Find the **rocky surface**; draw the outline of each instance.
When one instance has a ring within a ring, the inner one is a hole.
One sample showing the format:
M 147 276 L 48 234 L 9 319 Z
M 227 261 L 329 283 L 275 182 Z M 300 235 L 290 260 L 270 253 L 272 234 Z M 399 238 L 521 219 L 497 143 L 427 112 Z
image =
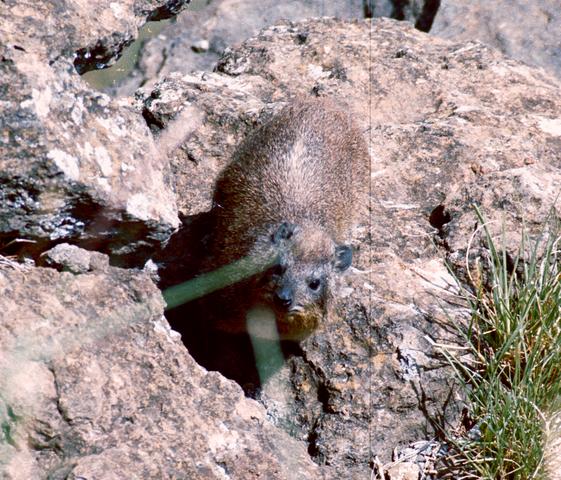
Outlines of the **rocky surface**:
M 79 247 L 65 243 L 55 245 L 55 247 L 41 254 L 37 262 L 38 266 L 44 266 L 54 268 L 60 271 L 68 271 L 75 274 L 84 273 L 95 270 L 105 270 L 105 267 L 109 266 L 109 260 L 108 256 L 98 252 L 85 250 Z
M 435 343 L 455 342 L 455 326 L 464 316 L 446 261 L 464 278 L 466 253 L 483 256 L 485 246 L 479 241 L 473 203 L 479 204 L 497 235 L 503 228 L 508 246 L 517 247 L 523 222 L 532 234 L 539 231 L 551 206 L 559 207 L 558 190 L 561 179 L 561 86 L 555 78 L 506 57 L 479 42 L 453 43 L 421 33 L 410 25 L 389 20 L 353 21 L 326 19 L 282 23 L 225 52 L 214 71 L 170 75 L 153 87 L 142 89 L 133 100 L 114 101 L 88 88 L 74 73 L 73 53 L 109 36 L 81 18 L 75 32 L 61 29 L 72 18 L 47 1 L 36 9 L 49 21 L 29 23 L 38 35 L 22 35 L 31 6 L 6 2 L 1 25 L 2 110 L 0 144 L 1 180 L 0 229 L 4 253 L 30 251 L 39 263 L 55 268 L 24 266 L 0 257 L 0 392 L 0 465 L 9 479 L 45 478 L 368 478 L 376 464 L 395 478 L 426 474 L 425 464 L 390 462 L 391 453 L 439 437 L 457 423 L 461 397 Z M 187 351 L 163 317 L 163 300 L 146 272 L 109 267 L 109 260 L 141 267 L 149 253 L 160 262 L 161 288 L 191 276 L 204 252 L 213 180 L 242 138 L 297 95 L 332 96 L 352 110 L 369 141 L 372 159 L 370 213 L 354 231 L 355 265 L 342 284 L 337 307 L 304 343 L 260 346 L 287 358 L 284 362 L 268 352 L 264 364 L 254 364 L 259 349 L 241 339 L 205 330 L 205 312 L 190 306 L 166 314 L 174 328 L 182 332 Z M 121 24 L 103 24 L 116 35 L 114 54 L 127 42 L 127 28 L 149 15 L 139 1 Z M 176 210 L 182 215 L 182 227 L 159 253 L 156 249 L 177 225 Z M 245 397 L 239 386 L 212 369 L 236 379 L 259 403 Z M 111 253 L 111 258 L 77 249 L 76 244 Z M 128 9 L 131 4 L 113 2 L 108 10 Z M 154 13 L 165 3 L 153 2 Z
M 548 480 L 557 480 L 561 479 L 561 429 L 560 412 L 558 411 L 553 414 L 547 415 L 546 422 L 544 440 L 544 467 L 545 472 L 548 476 Z
M 163 135 L 185 108 L 203 116 L 202 126 L 191 131 L 172 155 L 172 169 L 178 181 L 178 207 L 184 215 L 195 215 L 209 208 L 212 182 L 209 172 L 224 165 L 241 137 L 255 125 L 265 121 L 290 98 L 299 95 L 335 96 L 347 105 L 369 136 L 372 158 L 371 215 L 356 232 L 357 268 L 348 278 L 338 310 L 265 385 L 260 395 L 275 422 L 309 444 L 309 452 L 318 463 L 331 465 L 341 475 L 366 475 L 371 454 L 387 462 L 390 445 L 404 445 L 420 438 L 437 437 L 454 423 L 458 399 L 450 373 L 428 339 L 450 343 L 455 327 L 446 324 L 446 313 L 460 322 L 462 310 L 446 303 L 455 287 L 445 262 L 452 262 L 459 270 L 476 223 L 473 204 L 478 203 L 499 233 L 503 219 L 507 237 L 516 246 L 523 222 L 534 232 L 539 230 L 549 209 L 555 204 L 560 177 L 560 84 L 552 77 L 510 59 L 479 43 L 452 44 L 393 21 L 374 20 L 371 32 L 367 22 L 343 22 L 326 19 L 297 23 L 282 23 L 225 52 L 214 73 L 173 74 L 138 97 L 155 131 Z M 231 370 L 231 357 L 221 365 L 198 351 L 198 360 L 250 385 L 256 378 Z M 184 321 L 170 315 L 174 328 L 186 329 Z M 197 351 L 197 344 L 186 341 L 189 349 Z
M 123 0 L 119 2 L 104 0 L 95 2 L 79 1 L 75 2 L 52 0 L 47 0 L 40 2 L 12 0 L 5 0 L 0 16 L 2 28 L 2 42 L 21 51 L 30 51 L 50 64 L 62 58 L 72 59 L 80 73 L 112 64 L 126 45 L 133 41 L 138 32 L 138 28 L 148 20 L 159 20 L 178 14 L 191 0 Z
M 163 301 L 157 288 L 144 273 L 107 266 L 79 275 L 47 269 L 23 267 L 0 257 L 0 309 L 3 313 L 0 325 L 0 420 L 2 427 L 0 450 L 0 467 L 5 480 L 54 479 L 108 479 L 121 478 L 152 479 L 190 478 L 194 479 L 321 478 L 321 472 L 308 456 L 304 445 L 271 425 L 262 406 L 244 396 L 240 387 L 215 372 L 209 372 L 197 365 L 163 317 Z
M 130 76 L 115 88 L 109 89 L 110 93 L 116 95 L 129 95 L 140 86 L 153 86 L 159 80 L 173 72 L 186 74 L 196 71 L 209 71 L 213 69 L 226 47 L 235 45 L 256 34 L 263 28 L 282 20 L 301 20 L 314 17 L 335 17 L 345 19 L 357 19 L 366 17 L 388 17 L 412 22 L 421 30 L 428 30 L 436 13 L 437 2 L 429 0 L 341 0 L 328 2 L 317 0 L 293 0 L 280 2 L 272 0 L 202 0 L 193 2 L 196 10 L 185 12 L 178 17 L 176 22 L 168 26 L 158 35 L 144 44 L 136 66 Z
M 0 83 L 2 115 L 0 119 L 0 247 L 10 243 L 12 248 L 4 253 L 22 253 L 16 240 L 24 240 L 28 251 L 39 252 L 55 242 L 70 241 L 90 248 L 109 252 L 124 262 L 131 256 L 141 256 L 169 237 L 178 224 L 173 192 L 166 179 L 166 163 L 157 150 L 141 117 L 126 102 L 116 103 L 105 95 L 91 90 L 82 82 L 74 66 L 80 70 L 106 63 L 117 55 L 147 17 L 178 11 L 186 2 L 143 1 L 116 3 L 105 2 L 64 4 L 45 1 L 37 5 L 24 2 L 5 2 L 0 14 Z
M 293 0 L 286 2 L 267 0 L 244 1 L 236 0 L 213 0 L 208 2 L 204 1 L 195 2 L 195 10 L 186 12 L 178 17 L 177 21 L 167 27 L 158 35 L 144 44 L 137 63 L 137 68 L 113 92 L 118 95 L 130 94 L 141 85 L 153 86 L 157 80 L 173 72 L 189 73 L 198 70 L 212 70 L 225 48 L 238 43 L 258 33 L 261 29 L 282 19 L 292 20 L 325 16 L 339 16 L 345 18 L 359 18 L 363 16 L 363 5 L 362 0 L 327 2 L 315 0 Z
M 511 57 L 542 68 L 561 79 L 561 14 L 558 0 L 541 0 L 529 2 L 524 0 L 496 0 L 492 1 L 480 0 L 467 2 L 459 0 L 442 0 L 430 32 L 443 38 L 459 42 L 478 40 L 501 51 Z

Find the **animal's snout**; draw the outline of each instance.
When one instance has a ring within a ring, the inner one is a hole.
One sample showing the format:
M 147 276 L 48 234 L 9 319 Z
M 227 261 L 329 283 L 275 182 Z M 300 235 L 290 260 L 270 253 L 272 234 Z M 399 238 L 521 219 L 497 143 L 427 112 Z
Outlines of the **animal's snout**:
M 279 289 L 275 292 L 275 302 L 281 307 L 285 308 L 289 308 L 292 304 L 294 300 L 294 296 L 292 288 L 286 286 Z

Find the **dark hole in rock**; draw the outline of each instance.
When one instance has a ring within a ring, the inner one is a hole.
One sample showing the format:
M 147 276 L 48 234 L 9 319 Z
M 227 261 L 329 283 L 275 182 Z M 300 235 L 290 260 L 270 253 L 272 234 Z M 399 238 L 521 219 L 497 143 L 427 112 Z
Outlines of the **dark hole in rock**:
M 165 3 L 165 4 L 151 12 L 147 19 L 150 22 L 160 21 L 169 19 L 175 17 L 184 7 L 184 0 L 173 0 Z
M 97 251 L 108 255 L 112 266 L 127 268 L 142 268 L 166 233 L 153 230 L 147 223 L 128 216 L 122 212 L 105 208 L 96 201 L 83 193 L 80 197 L 77 193 L 75 198 L 71 198 L 54 214 L 49 217 L 49 221 L 42 224 L 46 230 L 39 235 L 28 232 L 23 236 L 18 235 L 17 231 L 0 233 L 0 254 L 12 257 L 20 261 L 37 261 L 42 253 L 61 243 L 68 243 L 92 251 Z
M 27 260 L 36 260 L 42 252 L 47 250 L 54 246 L 54 242 L 43 239 L 18 238 L 16 235 L 10 234 L 6 235 L 0 235 L 0 254 L 4 256 L 9 257 L 21 262 L 25 262 Z
M 123 50 L 132 43 L 132 40 L 123 44 L 118 46 L 114 46 L 100 39 L 93 47 L 82 48 L 76 51 L 76 55 L 74 61 L 74 66 L 78 74 L 82 75 L 89 71 L 105 69 L 109 67 L 114 63 L 115 59 L 120 57 Z
M 142 110 L 142 115 L 147 125 L 153 133 L 157 133 L 164 128 L 164 124 L 161 119 L 155 116 L 147 107 Z
M 309 32 L 305 31 L 301 32 L 299 32 L 296 37 L 297 43 L 301 45 L 307 42 L 309 36 Z
M 329 399 L 330 395 L 328 390 L 325 384 L 321 382 L 318 386 L 317 396 L 318 394 L 318 400 L 321 404 L 324 412 L 328 413 L 330 412 L 329 403 Z
M 448 211 L 446 211 L 445 206 L 441 204 L 434 208 L 429 217 L 429 221 L 431 226 L 439 230 L 443 229 L 443 226 L 451 221 L 451 217 Z
M 308 444 L 308 453 L 310 457 L 316 460 L 316 462 L 320 463 L 319 461 L 321 453 L 319 448 L 317 442 L 320 436 L 314 429 L 308 436 L 307 442 Z
M 76 245 L 87 250 L 98 251 L 109 255 L 111 265 L 124 268 L 141 268 L 152 254 L 155 247 L 159 243 L 157 238 L 151 238 L 153 233 L 149 228 L 147 223 L 123 214 L 103 207 L 93 200 L 88 201 L 82 200 L 72 206 L 69 217 L 84 225 L 82 231 L 77 231 L 75 236 L 58 241 L 57 243 L 66 242 Z
M 181 334 L 182 340 L 188 351 L 199 364 L 210 371 L 218 371 L 228 378 L 235 381 L 243 388 L 246 395 L 256 398 L 259 394 L 261 383 L 250 337 L 244 333 L 230 333 L 216 327 L 214 320 L 219 317 L 227 319 L 227 307 L 220 306 L 221 302 L 214 300 L 219 298 L 220 291 L 207 296 L 166 311 L 166 317 L 172 328 Z M 181 218 L 182 224 L 179 230 L 171 238 L 164 249 L 152 258 L 159 267 L 158 271 L 160 278 L 159 287 L 163 290 L 191 279 L 202 273 L 204 259 L 207 254 L 207 244 L 212 225 L 212 213 L 204 213 L 199 215 Z M 281 342 L 280 348 L 285 358 L 300 351 L 293 342 Z

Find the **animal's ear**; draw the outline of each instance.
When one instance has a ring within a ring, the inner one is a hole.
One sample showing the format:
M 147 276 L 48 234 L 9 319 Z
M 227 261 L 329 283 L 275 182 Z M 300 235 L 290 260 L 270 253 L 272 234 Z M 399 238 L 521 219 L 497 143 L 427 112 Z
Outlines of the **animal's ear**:
M 338 245 L 335 249 L 335 256 L 334 267 L 337 271 L 341 272 L 347 269 L 351 265 L 352 261 L 352 247 L 345 245 Z
M 283 240 L 287 240 L 291 238 L 295 230 L 295 225 L 287 222 L 283 222 L 272 235 L 272 240 L 273 244 L 277 245 Z

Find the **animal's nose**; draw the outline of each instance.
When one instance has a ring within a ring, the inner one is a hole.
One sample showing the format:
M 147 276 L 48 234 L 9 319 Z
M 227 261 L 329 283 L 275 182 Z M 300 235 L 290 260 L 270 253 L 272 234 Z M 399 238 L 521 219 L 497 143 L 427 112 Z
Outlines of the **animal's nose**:
M 291 287 L 284 287 L 278 290 L 277 289 L 275 296 L 275 300 L 280 307 L 288 308 L 292 304 L 293 300 L 293 293 Z

